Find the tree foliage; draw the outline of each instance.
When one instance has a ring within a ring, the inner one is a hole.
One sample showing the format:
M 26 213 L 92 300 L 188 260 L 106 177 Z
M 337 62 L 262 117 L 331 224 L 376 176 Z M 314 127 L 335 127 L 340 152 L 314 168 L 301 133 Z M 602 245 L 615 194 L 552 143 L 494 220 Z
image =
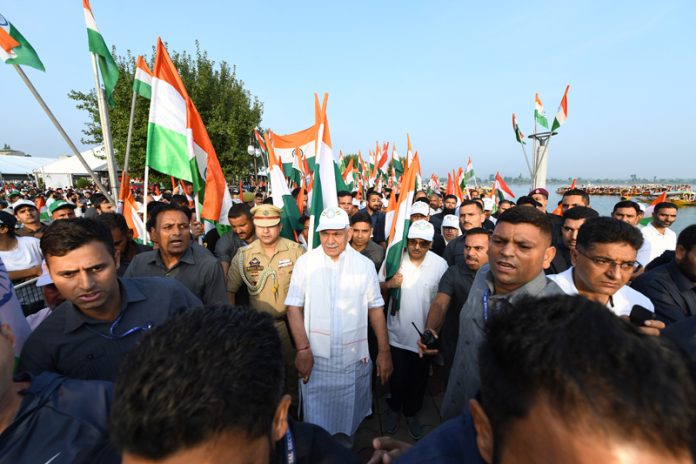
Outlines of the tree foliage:
M 263 104 L 244 87 L 244 83 L 236 75 L 235 67 L 230 67 L 224 60 L 217 65 L 197 43 L 194 55 L 185 52 L 169 52 L 189 94 L 203 119 L 223 170 L 228 178 L 250 175 L 253 171 L 253 161 L 246 151 L 254 128 L 260 125 Z M 136 58 L 128 49 L 126 56 L 118 56 L 114 48 L 113 54 L 119 67 L 119 79 L 114 92 L 114 106 L 109 112 L 113 143 L 118 166 L 122 168 L 125 156 Z M 149 107 L 149 100 L 137 96 L 129 164 L 130 176 L 137 176 L 144 171 Z M 83 132 L 82 144 L 102 144 L 102 134 L 95 90 L 86 91 L 71 90 L 67 96 L 77 102 L 76 107 L 87 112 L 89 117 Z M 152 69 L 154 63 L 154 47 L 153 54 L 144 57 Z

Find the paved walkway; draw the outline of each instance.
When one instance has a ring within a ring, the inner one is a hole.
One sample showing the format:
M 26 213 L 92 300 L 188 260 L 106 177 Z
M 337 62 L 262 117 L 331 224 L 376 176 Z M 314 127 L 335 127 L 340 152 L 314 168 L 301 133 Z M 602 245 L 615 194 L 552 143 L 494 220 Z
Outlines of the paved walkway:
M 375 437 L 384 436 L 383 413 L 387 407 L 386 400 L 388 393 L 388 388 L 379 386 L 375 392 L 373 402 L 373 415 L 365 419 L 358 429 L 356 433 L 353 449 L 361 458 L 364 463 L 371 457 L 373 450 L 372 441 Z M 418 415 L 419 420 L 426 434 L 440 424 L 440 414 L 442 401 L 446 387 L 441 368 L 435 367 L 433 374 L 429 379 L 423 406 Z M 398 431 L 391 437 L 410 443 L 416 442 L 409 436 L 405 419 L 402 414 Z

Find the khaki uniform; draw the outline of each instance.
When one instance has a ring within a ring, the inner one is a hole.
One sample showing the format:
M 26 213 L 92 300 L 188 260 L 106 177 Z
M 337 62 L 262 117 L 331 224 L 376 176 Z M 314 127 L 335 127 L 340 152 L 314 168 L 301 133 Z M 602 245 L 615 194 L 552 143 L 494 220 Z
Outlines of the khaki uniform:
M 249 290 L 250 305 L 256 310 L 269 313 L 276 319 L 276 324 L 281 340 L 284 362 L 286 366 L 286 390 L 293 398 L 293 402 L 297 401 L 298 396 L 297 383 L 297 373 L 294 365 L 296 352 L 289 331 L 286 315 L 286 307 L 284 303 L 287 296 L 293 269 L 297 260 L 305 251 L 301 245 L 281 237 L 277 242 L 275 254 L 269 258 L 265 253 L 258 239 L 247 246 L 240 249 L 232 259 L 228 273 L 227 291 L 235 294 L 245 284 Z M 244 275 L 250 286 L 242 279 L 241 271 Z

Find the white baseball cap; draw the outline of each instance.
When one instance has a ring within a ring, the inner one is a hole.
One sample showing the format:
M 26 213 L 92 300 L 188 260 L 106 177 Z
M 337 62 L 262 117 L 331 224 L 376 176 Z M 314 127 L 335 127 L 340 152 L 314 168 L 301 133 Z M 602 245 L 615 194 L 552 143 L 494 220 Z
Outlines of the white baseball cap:
M 32 201 L 24 199 L 21 199 L 17 201 L 11 206 L 13 207 L 13 211 L 17 212 L 20 209 L 25 206 L 29 206 L 34 208 L 37 209 L 36 204 Z
M 332 206 L 324 209 L 319 218 L 319 224 L 316 230 L 319 232 L 326 230 L 338 230 L 347 228 L 350 225 L 347 213 L 341 208 Z
M 459 224 L 457 216 L 450 214 L 444 216 L 441 227 L 445 228 L 443 227 L 459 228 Z
M 409 229 L 407 239 L 420 239 L 425 240 L 431 242 L 434 236 L 434 228 L 432 224 L 426 221 L 421 220 L 412 223 Z
M 414 203 L 413 203 L 411 207 L 411 211 L 410 213 L 411 215 L 418 214 L 425 216 L 429 216 L 430 214 L 430 208 L 428 204 L 424 202 L 418 201 Z
M 483 200 L 484 211 L 490 211 L 492 210 L 494 205 L 494 201 L 493 199 L 488 197 L 484 197 Z

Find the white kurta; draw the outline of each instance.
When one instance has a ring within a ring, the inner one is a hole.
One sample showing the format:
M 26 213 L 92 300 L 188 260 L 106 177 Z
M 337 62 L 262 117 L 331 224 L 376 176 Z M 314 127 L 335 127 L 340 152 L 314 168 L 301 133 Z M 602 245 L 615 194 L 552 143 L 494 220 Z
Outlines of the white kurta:
M 448 267 L 446 261 L 429 250 L 419 266 L 411 262 L 407 253 L 404 254 L 399 271 L 403 276 L 403 281 L 401 286 L 400 309 L 394 316 L 389 312 L 388 321 L 389 345 L 399 348 L 418 353 L 417 343 L 419 336 L 413 324 L 422 332 L 424 328 L 430 306 L 436 295 L 440 279 Z
M 675 232 L 668 228 L 666 229 L 664 234 L 659 233 L 651 223 L 641 229 L 644 240 L 649 243 L 649 255 L 646 257 L 640 256 L 645 262 L 644 262 L 639 259 L 640 264 L 646 265 L 651 261 L 658 257 L 668 250 L 675 250 L 677 240 L 677 236 Z
M 377 275 L 372 261 L 358 254 L 352 248 L 346 250 L 358 255 L 357 271 L 366 278 L 364 288 L 349 288 L 341 277 L 345 272 L 345 251 L 336 262 L 325 256 L 321 271 L 308 269 L 309 253 L 302 256 L 296 261 L 285 305 L 305 307 L 307 277 L 314 272 L 324 272 L 323 280 L 329 284 L 328 294 L 331 307 L 331 325 L 330 358 L 314 355 L 314 364 L 308 383 L 299 382 L 304 421 L 318 425 L 332 434 L 341 433 L 353 435 L 364 418 L 371 413 L 371 363 L 368 357 L 357 362 L 349 361 L 343 339 L 345 317 L 336 305 L 337 295 L 346 292 L 367 296 L 367 306 L 374 309 L 385 305 L 380 293 Z M 312 317 L 306 313 L 304 317 Z

